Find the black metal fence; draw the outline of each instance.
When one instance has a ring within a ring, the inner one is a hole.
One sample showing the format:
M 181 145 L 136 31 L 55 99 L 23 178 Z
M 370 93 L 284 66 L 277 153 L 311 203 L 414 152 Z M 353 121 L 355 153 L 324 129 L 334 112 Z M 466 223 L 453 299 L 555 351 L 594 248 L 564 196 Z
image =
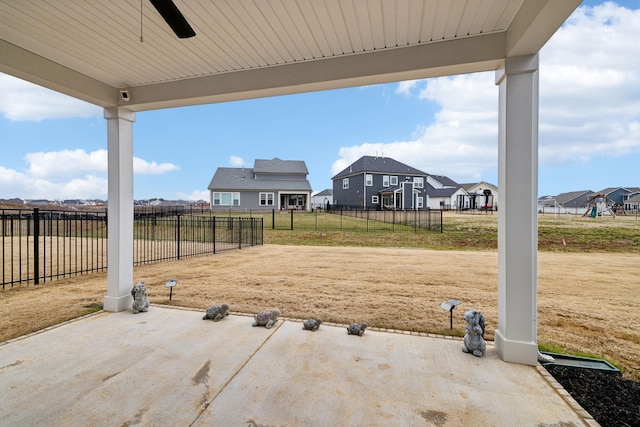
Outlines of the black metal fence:
M 394 231 L 431 231 L 443 233 L 443 210 L 436 210 L 428 209 L 426 210 L 409 210 L 405 211 L 399 210 L 330 210 L 326 212 L 341 217 L 349 217 L 364 221 L 367 229 L 371 228 L 376 229 L 382 228 Z M 379 226 L 376 224 L 383 224 L 386 226 Z
M 312 212 L 297 211 L 293 210 L 287 211 L 272 211 L 265 219 L 265 227 L 273 229 L 288 230 L 314 230 L 329 231 L 333 230 L 348 231 L 376 231 L 407 232 L 432 231 L 442 233 L 443 229 L 442 220 L 442 210 L 385 211 L 346 209 L 342 210 L 326 210 L 320 209 Z M 250 215 L 256 215 L 255 211 Z
M 57 278 L 103 271 L 107 268 L 107 212 L 41 211 L 37 208 L 32 210 L 0 210 L 0 255 L 2 259 L 2 286 L 24 283 L 36 284 Z M 263 218 L 238 218 L 207 216 L 177 215 L 173 216 L 169 213 L 136 212 L 134 219 L 134 265 L 138 265 L 207 254 L 263 244 Z

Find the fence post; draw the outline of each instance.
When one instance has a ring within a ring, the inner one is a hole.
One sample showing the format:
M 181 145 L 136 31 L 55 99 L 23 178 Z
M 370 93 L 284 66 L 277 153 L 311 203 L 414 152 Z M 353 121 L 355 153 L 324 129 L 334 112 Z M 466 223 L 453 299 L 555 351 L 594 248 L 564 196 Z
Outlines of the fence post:
M 33 227 L 34 242 L 33 246 L 34 256 L 34 285 L 39 285 L 39 236 L 40 232 L 39 227 L 39 208 L 34 208 L 33 212 L 33 216 L 34 220 Z
M 293 230 L 294 228 L 294 220 L 293 213 L 294 213 L 293 209 L 291 209 L 290 214 L 291 215 L 290 220 L 290 230 Z
M 242 220 L 239 216 L 238 221 L 238 227 L 239 239 L 238 237 L 239 245 L 239 249 L 243 248 L 242 247 Z
M 396 212 L 394 207 L 394 210 L 392 212 L 392 231 L 395 232 L 395 228 L 396 220 L 395 216 Z
M 275 230 L 275 209 L 272 209 L 272 230 Z
M 178 212 L 176 216 L 177 218 L 176 232 L 177 234 L 177 259 L 180 260 L 181 255 L 181 251 L 180 244 L 181 246 L 180 237 L 180 216 Z

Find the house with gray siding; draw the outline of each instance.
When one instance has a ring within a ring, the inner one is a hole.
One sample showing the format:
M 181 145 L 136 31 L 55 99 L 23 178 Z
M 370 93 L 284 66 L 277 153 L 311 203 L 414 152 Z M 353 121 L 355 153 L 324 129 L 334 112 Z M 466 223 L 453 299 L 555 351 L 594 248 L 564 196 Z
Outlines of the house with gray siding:
M 624 207 L 627 200 L 640 192 L 640 187 L 612 187 L 601 190 L 597 194 L 602 194 L 610 199 L 616 210 L 623 210 Z
M 253 168 L 237 168 L 221 167 L 217 169 L 208 187 L 210 194 L 210 210 L 269 210 L 273 209 L 284 210 L 292 209 L 299 210 L 310 210 L 311 186 L 307 178 L 308 170 L 304 161 L 292 160 L 283 160 L 275 158 L 270 160 L 256 159 Z
M 627 199 L 625 200 L 624 205 L 623 207 L 625 211 L 632 212 L 640 212 L 640 189 L 639 191 L 631 193 Z
M 363 156 L 333 177 L 333 198 L 335 206 L 357 209 L 396 209 L 400 210 L 427 209 L 427 201 L 426 186 L 428 174 L 422 171 L 388 157 L 368 156 Z
M 596 193 L 607 197 L 611 201 L 609 202 L 617 206 L 622 206 L 624 202 L 624 196 L 631 192 L 629 189 L 621 187 L 611 187 L 600 190 Z

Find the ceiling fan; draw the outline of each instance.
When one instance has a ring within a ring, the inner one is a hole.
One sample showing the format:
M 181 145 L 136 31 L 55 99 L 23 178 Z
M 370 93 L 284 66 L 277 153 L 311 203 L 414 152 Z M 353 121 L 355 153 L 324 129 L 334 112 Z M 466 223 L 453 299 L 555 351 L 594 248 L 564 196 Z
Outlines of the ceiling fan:
M 151 3 L 171 28 L 177 36 L 179 38 L 187 38 L 194 37 L 196 33 L 172 0 L 150 0 Z

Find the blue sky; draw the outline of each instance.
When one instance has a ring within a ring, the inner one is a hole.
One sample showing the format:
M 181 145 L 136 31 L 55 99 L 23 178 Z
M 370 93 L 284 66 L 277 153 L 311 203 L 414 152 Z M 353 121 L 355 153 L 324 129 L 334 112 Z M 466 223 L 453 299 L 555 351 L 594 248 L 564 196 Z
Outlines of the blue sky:
M 315 192 L 331 187 L 331 177 L 363 155 L 385 155 L 432 174 L 446 175 L 460 183 L 485 181 L 497 184 L 497 90 L 492 72 L 234 102 L 137 113 L 134 128 L 134 198 L 208 199 L 207 187 L 217 167 L 252 167 L 255 159 L 305 160 L 309 171 L 309 180 Z M 586 189 L 597 191 L 607 187 L 640 185 L 640 0 L 611 2 L 585 1 L 540 52 L 540 74 L 539 195 Z M 107 198 L 106 124 L 101 109 L 0 73 L 0 198 L 38 199 Z

